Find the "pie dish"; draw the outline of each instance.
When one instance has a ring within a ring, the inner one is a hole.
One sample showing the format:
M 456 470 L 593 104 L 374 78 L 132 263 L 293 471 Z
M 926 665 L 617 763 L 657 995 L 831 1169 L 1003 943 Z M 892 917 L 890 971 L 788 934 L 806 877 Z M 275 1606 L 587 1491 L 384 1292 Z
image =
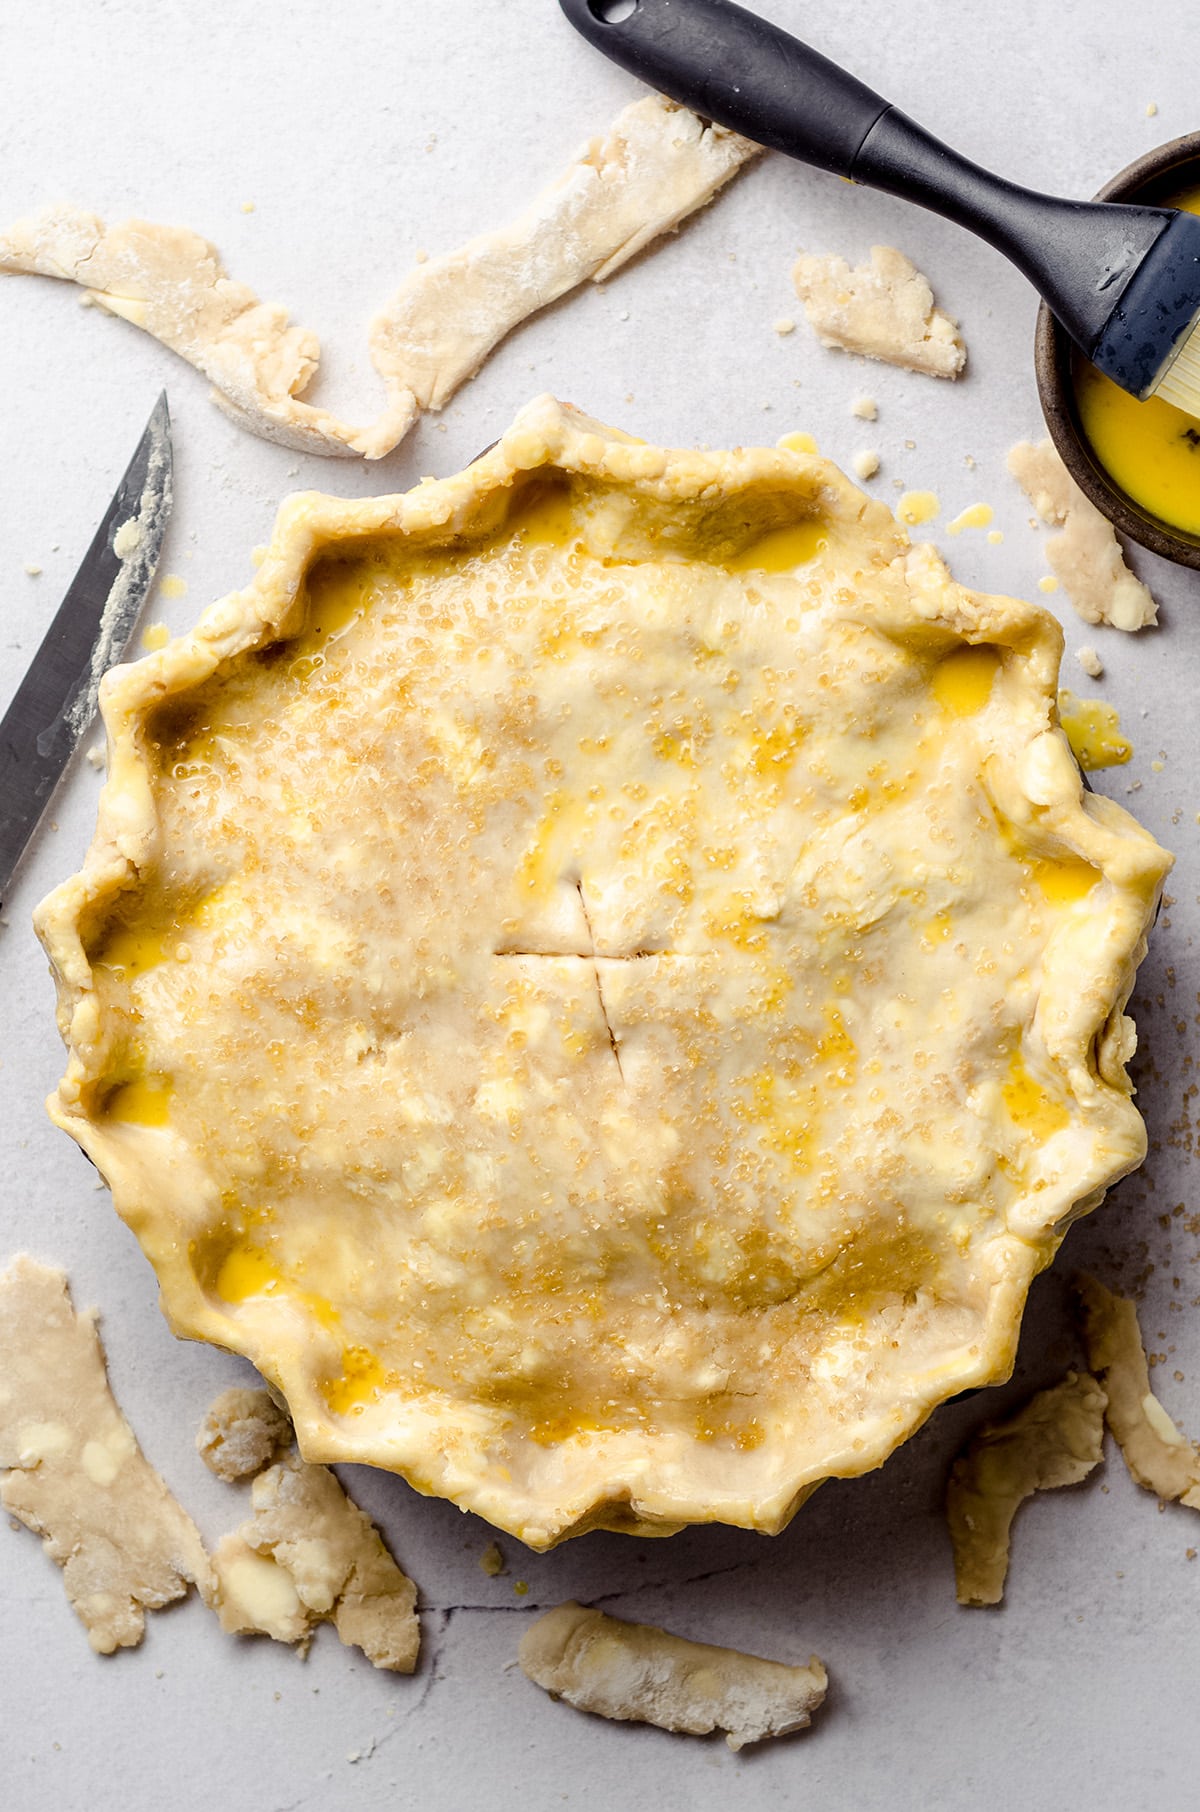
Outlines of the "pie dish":
M 655 1534 L 711 1519 L 776 1532 L 820 1480 L 874 1468 L 948 1396 L 1008 1374 L 1027 1288 L 1075 1217 L 1144 1155 L 1144 1132 L 1125 1072 L 1134 1032 L 1123 1011 L 1169 858 L 1122 809 L 1082 790 L 1055 708 L 1061 631 L 1038 607 L 970 592 L 824 459 L 786 450 L 662 451 L 541 398 L 464 473 L 374 501 L 291 497 L 252 585 L 209 609 L 193 631 L 105 682 L 110 771 L 86 865 L 38 909 L 70 1061 L 49 1110 L 95 1160 L 157 1272 L 173 1329 L 245 1353 L 287 1398 L 305 1458 L 386 1466 L 542 1548 L 593 1526 Z

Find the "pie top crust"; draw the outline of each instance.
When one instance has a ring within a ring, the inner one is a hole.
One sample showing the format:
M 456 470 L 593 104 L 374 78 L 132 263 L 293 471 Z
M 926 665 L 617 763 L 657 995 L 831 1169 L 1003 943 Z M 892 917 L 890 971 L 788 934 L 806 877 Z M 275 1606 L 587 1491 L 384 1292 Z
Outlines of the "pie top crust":
M 1133 1028 L 1122 1012 L 1169 858 L 1122 809 L 1082 788 L 1054 710 L 1061 631 L 1038 607 L 968 591 L 825 460 L 785 450 L 662 451 L 541 398 L 463 474 L 384 499 L 289 498 L 253 584 L 209 609 L 194 631 L 105 682 L 111 768 L 86 865 L 39 908 L 70 1062 L 49 1110 L 95 1160 L 157 1271 L 173 1328 L 245 1353 L 286 1395 L 306 1458 L 386 1466 L 542 1548 L 591 1526 L 656 1533 L 707 1519 L 778 1531 L 819 1480 L 873 1468 L 946 1397 L 1008 1373 L 1027 1289 L 1070 1223 L 1144 1155 L 1144 1133 L 1125 1072 Z

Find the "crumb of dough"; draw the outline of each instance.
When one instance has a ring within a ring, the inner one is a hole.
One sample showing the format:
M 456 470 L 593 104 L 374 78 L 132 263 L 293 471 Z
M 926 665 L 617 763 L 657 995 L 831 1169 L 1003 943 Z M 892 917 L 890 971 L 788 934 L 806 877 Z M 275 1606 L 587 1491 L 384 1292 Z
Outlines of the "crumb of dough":
M 23 570 L 26 575 L 32 577 L 37 577 L 42 575 L 43 569 L 40 564 L 31 560 L 24 562 Z
M 369 1518 L 350 1501 L 334 1474 L 323 1466 L 307 1464 L 293 1453 L 257 1476 L 250 1491 L 254 1514 L 235 1534 L 224 1537 L 213 1554 L 215 1589 L 210 1599 L 224 1629 L 231 1633 L 262 1633 L 306 1651 L 317 1622 L 332 1621 L 343 1643 L 361 1648 L 375 1667 L 411 1674 L 416 1664 L 420 1638 L 415 1585 L 398 1567 Z
M 497 1543 L 493 1541 L 486 1547 L 481 1556 L 479 1563 L 482 1570 L 490 1577 L 497 1577 L 503 1573 L 505 1565 L 503 1554 Z
M 954 1463 L 946 1492 L 946 1512 L 953 1548 L 958 1603 L 972 1606 L 994 1605 L 1002 1601 L 1009 1560 L 1011 1523 L 1022 1502 L 1037 1491 L 1075 1484 L 1085 1479 L 1102 1459 L 1105 1393 L 1094 1377 L 1073 1371 L 1058 1385 L 1038 1393 L 1022 1408 L 1003 1422 L 984 1424 Z
M 114 534 L 112 544 L 113 551 L 120 560 L 127 561 L 137 552 L 141 545 L 142 537 L 142 526 L 138 517 L 131 517 L 118 526 Z
M 1108 625 L 1132 632 L 1157 622 L 1157 605 L 1149 590 L 1128 568 L 1113 527 L 1086 497 L 1071 477 L 1049 438 L 1038 443 L 1020 442 L 1008 454 L 1008 466 L 1044 523 L 1061 527 L 1062 532 L 1046 541 L 1046 556 L 1054 574 L 1062 584 L 1076 612 L 1087 623 Z M 1042 580 L 1042 590 L 1052 589 Z
M 862 481 L 866 481 L 877 475 L 880 469 L 880 457 L 877 451 L 869 449 L 862 449 L 854 455 L 851 464 L 855 475 Z
M 149 652 L 154 652 L 166 647 L 170 640 L 170 632 L 168 626 L 162 622 L 155 622 L 147 625 L 143 630 L 140 638 L 142 647 Z
M 1075 658 L 1085 674 L 1094 679 L 1103 677 L 1104 669 L 1102 661 L 1096 649 L 1091 645 L 1082 645 L 1075 650 Z
M 83 210 L 61 205 L 18 223 L 0 238 L 0 270 L 35 273 L 78 282 L 95 304 L 152 334 L 210 378 L 215 400 L 240 426 L 297 451 L 380 459 L 397 445 L 424 409 L 439 409 L 516 325 L 587 279 L 599 282 L 702 205 L 761 148 L 656 95 L 626 107 L 514 221 L 414 270 L 371 324 L 368 348 L 385 390 L 385 407 L 375 422 L 357 427 L 302 399 L 317 370 L 320 346 L 314 333 L 289 324 L 287 310 L 228 277 L 213 245 L 187 230 L 134 219 L 111 226 Z
M 1150 100 L 1145 109 L 1146 117 L 1151 118 L 1156 116 L 1159 110 L 1156 102 Z
M 1136 1482 L 1166 1501 L 1179 1501 L 1200 1510 L 1200 1451 L 1181 1434 L 1150 1387 L 1148 1367 L 1134 1302 L 1111 1292 L 1091 1275 L 1081 1274 L 1075 1280 L 1082 1334 L 1089 1364 L 1100 1378 L 1107 1395 L 1106 1421 Z
M 231 1482 L 260 1473 L 292 1442 L 293 1432 L 289 1417 L 278 1406 L 265 1388 L 232 1387 L 219 1395 L 210 1406 L 196 1437 L 196 1447 L 205 1464 L 219 1478 Z
M 141 1642 L 146 1614 L 185 1595 L 191 1582 L 207 1590 L 211 1575 L 199 1532 L 146 1459 L 110 1391 L 94 1312 L 75 1314 L 64 1273 L 21 1256 L 0 1277 L 0 1469 L 0 1504 L 42 1538 L 44 1550 L 62 1568 L 67 1597 L 87 1630 L 92 1649 L 103 1655 Z
M 89 765 L 97 770 L 105 767 L 107 758 L 105 742 L 98 742 L 87 749 L 85 758 Z
M 874 398 L 864 394 L 855 398 L 851 405 L 851 414 L 858 419 L 868 421 L 874 421 L 878 419 L 878 405 Z
M 841 256 L 801 254 L 793 268 L 793 282 L 809 321 L 822 343 L 918 372 L 954 379 L 963 371 L 967 354 L 957 321 L 935 306 L 931 286 L 909 259 L 893 247 L 874 246 L 869 263 L 852 269 Z
M 689 1641 L 654 1627 L 619 1620 L 569 1601 L 544 1614 L 525 1632 L 518 1651 L 521 1668 L 532 1681 L 573 1706 L 614 1720 L 646 1722 L 671 1731 L 700 1735 L 723 1729 L 731 1749 L 807 1727 L 826 1695 L 827 1677 L 822 1663 L 813 1655 L 807 1667 L 794 1667 L 720 1647 Z
M 788 432 L 778 438 L 776 444 L 780 449 L 798 453 L 816 455 L 818 451 L 817 442 L 811 433 L 797 430 Z
M 773 331 L 781 337 L 786 337 L 795 331 L 796 323 L 792 317 L 781 317 L 773 323 Z

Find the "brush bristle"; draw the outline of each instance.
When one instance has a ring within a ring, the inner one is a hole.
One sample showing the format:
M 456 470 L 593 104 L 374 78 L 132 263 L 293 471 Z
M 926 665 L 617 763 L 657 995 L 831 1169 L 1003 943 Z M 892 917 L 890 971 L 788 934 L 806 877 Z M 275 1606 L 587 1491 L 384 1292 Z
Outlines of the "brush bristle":
M 1200 322 L 1191 329 L 1181 350 L 1172 363 L 1154 394 L 1200 420 Z

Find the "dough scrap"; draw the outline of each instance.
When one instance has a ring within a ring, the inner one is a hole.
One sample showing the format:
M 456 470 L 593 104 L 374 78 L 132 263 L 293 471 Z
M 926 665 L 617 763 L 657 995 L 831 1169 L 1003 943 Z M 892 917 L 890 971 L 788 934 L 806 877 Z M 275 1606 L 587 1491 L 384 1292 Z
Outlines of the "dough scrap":
M 213 400 L 243 426 L 276 443 L 301 452 L 378 457 L 396 445 L 417 418 L 416 401 L 393 373 L 382 371 L 388 398 L 384 414 L 369 428 L 360 430 L 340 421 L 327 410 L 300 401 L 319 364 L 319 342 L 312 332 L 290 325 L 283 305 L 262 302 L 248 286 L 229 278 L 213 245 L 186 229 L 135 219 L 108 226 L 94 214 L 63 204 L 17 224 L 0 239 L 0 270 L 28 272 L 73 281 L 84 287 L 95 304 L 143 329 L 204 373 L 213 382 Z
M 210 1567 L 197 1529 L 144 1456 L 110 1391 L 94 1312 L 75 1314 L 64 1274 L 21 1255 L 0 1276 L 0 1468 L 0 1504 L 42 1538 L 46 1553 L 61 1567 L 68 1598 L 86 1628 L 92 1649 L 102 1655 L 140 1643 L 146 1614 L 185 1595 L 192 1581 L 207 1590 Z
M 266 1389 L 234 1387 L 225 1391 L 214 1400 L 202 1423 L 196 1439 L 197 1450 L 207 1466 L 219 1478 L 231 1482 L 260 1473 L 293 1439 L 292 1425 L 286 1413 L 280 1409 Z
M 1106 1419 L 1135 1481 L 1165 1501 L 1178 1501 L 1200 1510 L 1200 1451 L 1181 1435 L 1158 1398 L 1153 1395 L 1134 1302 L 1111 1292 L 1094 1277 L 1080 1273 L 1075 1282 L 1083 1338 L 1090 1366 L 1099 1375 L 1107 1395 Z
M 1084 1480 L 1101 1460 L 1106 1393 L 1090 1374 L 1071 1371 L 1059 1385 L 1040 1392 L 1008 1419 L 983 1425 L 954 1463 L 946 1493 L 946 1511 L 953 1548 L 958 1603 L 977 1607 L 1001 1602 L 1009 1563 L 1011 1523 L 1021 1503 L 1035 1492 L 1074 1484 Z
M 368 347 L 385 389 L 385 409 L 373 423 L 357 427 L 302 399 L 320 363 L 315 334 L 290 324 L 285 307 L 264 302 L 246 285 L 230 279 L 211 243 L 185 229 L 135 219 L 107 227 L 96 215 L 64 204 L 18 223 L 0 239 L 0 271 L 35 273 L 79 283 L 97 305 L 147 331 L 210 378 L 216 404 L 248 431 L 300 452 L 379 459 L 395 448 L 424 409 L 439 409 L 519 322 L 586 280 L 600 281 L 707 201 L 760 148 L 657 95 L 624 108 L 604 136 L 588 141 L 565 172 L 512 222 L 414 270 L 371 324 Z
M 377 1668 L 410 1674 L 416 1666 L 420 1637 L 415 1585 L 396 1564 L 369 1518 L 347 1497 L 335 1476 L 325 1467 L 307 1464 L 293 1453 L 258 1476 L 251 1489 L 254 1514 L 237 1533 L 223 1538 L 214 1553 L 215 1590 L 211 1599 L 222 1626 L 228 1633 L 264 1633 L 279 1641 L 295 1643 L 305 1653 L 317 1622 L 332 1621 L 344 1645 L 359 1647 Z
M 673 1732 L 704 1735 L 720 1728 L 734 1751 L 745 1745 L 805 1728 L 824 1700 L 827 1687 L 826 1669 L 815 1655 L 806 1667 L 794 1667 L 723 1647 L 693 1642 L 655 1627 L 620 1620 L 569 1601 L 544 1614 L 525 1632 L 518 1651 L 520 1664 L 529 1679 L 576 1708 L 614 1720 L 645 1722 Z
M 1079 489 L 1048 437 L 1037 444 L 1025 441 L 1012 447 L 1006 464 L 1045 524 L 1061 526 L 1063 532 L 1046 541 L 1047 560 L 1081 619 L 1090 624 L 1104 624 L 1129 632 L 1157 623 L 1157 603 L 1146 586 L 1130 571 L 1112 525 Z
M 967 354 L 957 321 L 936 306 L 928 279 L 896 247 L 874 246 L 867 264 L 852 268 L 842 256 L 801 253 L 792 269 L 793 282 L 809 321 L 824 346 L 842 349 L 910 370 L 953 379 L 964 370 Z
M 626 107 L 606 136 L 588 143 L 567 171 L 514 221 L 414 270 L 371 327 L 372 357 L 400 369 L 422 408 L 438 410 L 516 325 L 585 280 L 604 281 L 660 234 L 674 230 L 688 214 L 704 204 L 760 148 L 657 95 Z

